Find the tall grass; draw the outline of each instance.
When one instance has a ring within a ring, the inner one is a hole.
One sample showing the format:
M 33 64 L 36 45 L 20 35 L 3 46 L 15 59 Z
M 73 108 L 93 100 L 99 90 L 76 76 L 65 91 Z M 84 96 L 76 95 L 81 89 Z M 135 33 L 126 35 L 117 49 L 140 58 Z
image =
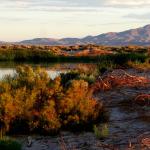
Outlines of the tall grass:
M 23 50 L 19 49 L 11 50 L 12 49 L 5 50 L 1 49 L 0 52 L 0 61 L 9 61 L 22 62 L 26 61 L 27 62 L 60 62 L 58 61 L 66 62 L 96 62 L 102 64 L 113 64 L 122 65 L 126 65 L 127 62 L 131 60 L 132 61 L 137 61 L 144 62 L 148 55 L 144 54 L 136 53 L 122 53 L 105 55 L 91 56 L 62 56 L 54 54 L 52 51 L 44 50 L 33 50 L 27 49 Z
M 31 50 L 0 50 L 0 61 L 22 61 L 20 62 L 25 61 L 34 61 L 32 62 L 36 61 L 34 62 L 38 61 L 36 62 L 41 61 L 48 61 L 50 58 L 55 57 L 53 53 L 49 51 Z
M 119 54 L 109 55 L 101 56 L 99 57 L 98 64 L 98 69 L 100 73 L 104 73 L 105 71 L 114 69 L 115 68 L 127 68 L 132 66 L 128 64 L 130 63 L 129 62 L 135 63 L 133 62 L 139 62 L 141 64 L 146 63 L 149 58 L 150 57 L 146 54 L 134 53 L 121 53 Z
M 143 63 L 142 63 L 138 61 L 133 62 L 131 61 L 127 62 L 129 63 L 127 64 L 133 68 L 134 68 L 142 70 L 150 70 L 150 58 L 148 59 Z

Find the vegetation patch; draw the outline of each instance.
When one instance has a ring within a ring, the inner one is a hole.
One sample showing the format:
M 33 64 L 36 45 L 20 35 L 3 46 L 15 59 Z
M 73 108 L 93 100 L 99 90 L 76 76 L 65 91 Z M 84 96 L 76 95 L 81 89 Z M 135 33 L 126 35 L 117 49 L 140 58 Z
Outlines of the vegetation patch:
M 89 83 L 83 79 L 77 78 L 76 74 L 65 74 L 58 77 L 53 80 L 49 77 L 47 73 L 44 69 L 38 68 L 34 69 L 28 66 L 18 67 L 16 73 L 13 77 L 7 75 L 0 83 L 0 122 L 1 126 L 0 128 L 3 135 L 7 132 L 14 134 L 21 133 L 27 134 L 30 133 L 46 133 L 53 134 L 58 132 L 62 128 L 66 129 L 71 130 L 76 128 L 81 129 L 92 126 L 94 123 L 98 122 L 103 119 L 104 110 L 103 106 L 101 102 L 94 99 L 92 95 L 92 92 L 89 87 Z
M 4 138 L 0 140 L 0 150 L 21 150 L 22 148 L 21 143 L 20 145 L 17 141 L 10 139 Z
M 94 125 L 93 129 L 95 136 L 99 139 L 103 139 L 108 137 L 109 135 L 109 129 L 107 124 L 105 123 L 106 124 L 102 124 L 98 126 Z
M 129 61 L 128 64 L 130 67 L 140 70 L 150 70 L 150 59 L 148 59 L 143 63 L 137 61 L 135 62 Z
M 131 87 L 144 86 L 148 86 L 146 85 L 150 82 L 148 78 L 144 77 L 131 75 L 127 73 L 123 70 L 119 70 L 121 69 L 117 70 L 116 70 L 103 76 L 102 79 L 100 76 L 99 78 L 93 86 L 94 91 L 102 91 L 109 90 L 115 87 Z
M 90 45 L 70 46 L 42 46 L 22 45 L 1 45 L 0 48 L 0 61 L 4 61 L 25 62 L 61 62 L 59 61 L 68 62 L 94 62 L 96 61 L 104 67 L 118 67 L 120 66 L 127 67 L 127 63 L 128 61 L 132 61 L 145 62 L 149 54 L 148 52 L 149 48 L 145 48 L 137 47 L 139 48 L 129 47 L 107 47 L 94 45 Z

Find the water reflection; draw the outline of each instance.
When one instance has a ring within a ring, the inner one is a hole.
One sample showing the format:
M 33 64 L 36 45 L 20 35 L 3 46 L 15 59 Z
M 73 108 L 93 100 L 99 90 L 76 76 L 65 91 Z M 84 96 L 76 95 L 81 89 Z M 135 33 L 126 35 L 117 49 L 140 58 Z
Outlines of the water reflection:
M 48 73 L 51 79 L 54 79 L 62 73 L 65 73 L 67 71 L 59 71 L 47 70 Z
M 13 75 L 15 72 L 15 70 L 10 68 L 11 69 L 5 68 L 7 69 L 3 68 L 0 68 L 0 79 L 2 79 L 5 75 L 9 75 L 13 76 Z
M 12 75 L 10 76 L 14 75 L 15 71 L 15 68 L 20 65 L 29 65 L 33 67 L 39 66 L 44 67 L 47 71 L 50 77 L 53 79 L 58 76 L 62 73 L 65 73 L 71 70 L 74 70 L 78 68 L 79 69 L 84 68 L 84 69 L 89 67 L 92 68 L 94 68 L 92 67 L 96 65 L 95 64 L 79 63 L 58 63 L 42 64 L 20 64 L 10 63 L 6 62 L 8 63 L 2 63 L 1 61 L 0 66 L 0 79 L 1 79 L 6 75 Z
M 2 79 L 7 75 L 13 76 L 16 72 L 15 69 L 8 69 L 0 68 L 0 79 Z M 66 73 L 66 71 L 62 71 L 52 70 L 47 70 L 47 72 L 51 79 L 53 79 L 60 75 L 62 73 Z

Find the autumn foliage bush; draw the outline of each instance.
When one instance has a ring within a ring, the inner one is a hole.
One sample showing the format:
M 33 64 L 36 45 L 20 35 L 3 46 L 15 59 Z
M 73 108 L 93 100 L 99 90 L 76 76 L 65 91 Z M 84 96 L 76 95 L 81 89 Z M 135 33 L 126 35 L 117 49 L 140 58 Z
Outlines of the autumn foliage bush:
M 99 119 L 103 113 L 103 107 L 101 103 L 92 98 L 92 93 L 89 89 L 89 84 L 85 80 L 70 78 L 70 82 L 68 86 L 63 87 L 65 83 L 65 75 L 63 76 L 64 80 L 62 82 L 62 77 L 60 76 L 52 80 L 44 69 L 38 68 L 34 69 L 28 66 L 18 67 L 14 76 L 6 76 L 0 83 L 0 126 L 1 132 L 22 133 L 36 132 L 37 133 L 55 133 L 60 130 L 58 129 L 65 128 L 69 129 L 75 126 L 76 127 L 85 126 L 91 124 L 91 125 Z

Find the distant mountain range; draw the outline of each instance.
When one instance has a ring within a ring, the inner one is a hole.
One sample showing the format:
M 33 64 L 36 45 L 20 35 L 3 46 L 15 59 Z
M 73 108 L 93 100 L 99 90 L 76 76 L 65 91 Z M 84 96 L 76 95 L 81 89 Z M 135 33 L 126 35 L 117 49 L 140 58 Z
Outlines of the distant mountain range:
M 0 44 L 6 43 L 7 42 L 0 41 Z
M 146 25 L 146 26 L 140 28 L 127 30 L 128 31 L 118 32 L 111 32 L 103 34 L 101 34 L 97 36 L 88 36 L 84 38 L 65 38 L 61 39 L 43 38 L 38 38 L 30 40 L 20 41 L 22 42 L 17 42 L 14 44 L 24 44 L 41 45 L 74 45 L 89 44 L 106 45 L 114 46 L 123 45 L 139 45 L 143 46 L 150 45 L 150 25 Z M 0 42 L 0 43 L 4 43 L 2 42 Z

